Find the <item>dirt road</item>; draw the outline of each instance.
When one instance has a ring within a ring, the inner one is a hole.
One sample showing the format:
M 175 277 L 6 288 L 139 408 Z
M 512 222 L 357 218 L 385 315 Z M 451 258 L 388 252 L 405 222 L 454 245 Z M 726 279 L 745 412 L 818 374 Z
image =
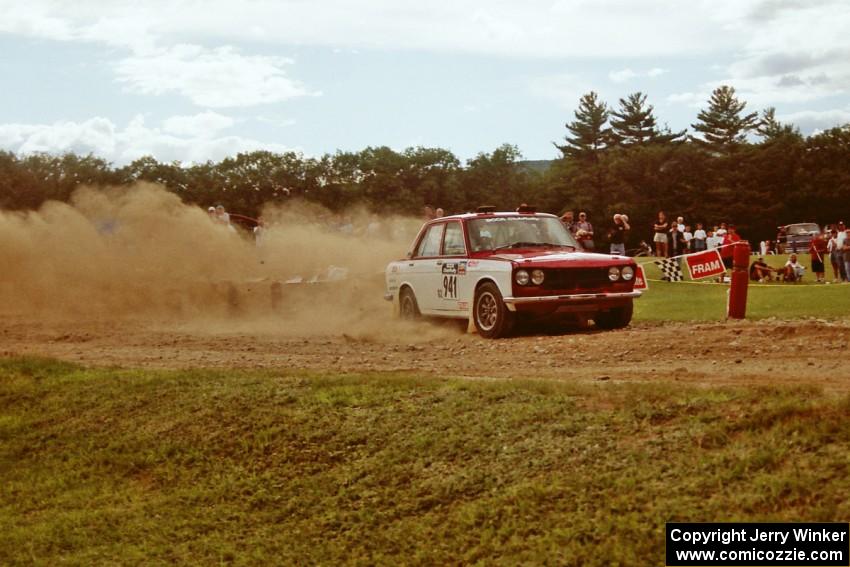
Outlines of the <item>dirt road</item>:
M 387 321 L 386 328 L 355 333 L 296 334 L 277 321 L 226 321 L 206 322 L 98 321 L 46 322 L 11 316 L 2 319 L 0 355 L 43 355 L 100 366 L 175 368 L 207 367 L 224 368 L 276 368 L 343 371 L 409 371 L 427 375 L 506 378 L 523 377 L 578 381 L 656 381 L 707 384 L 812 384 L 834 392 L 850 392 L 850 374 L 846 368 L 850 321 L 770 321 L 700 324 L 667 324 L 663 326 L 638 323 L 626 330 L 610 332 L 577 329 L 541 334 L 530 331 L 513 338 L 491 341 L 448 327 L 440 327 L 425 323 L 412 327 Z

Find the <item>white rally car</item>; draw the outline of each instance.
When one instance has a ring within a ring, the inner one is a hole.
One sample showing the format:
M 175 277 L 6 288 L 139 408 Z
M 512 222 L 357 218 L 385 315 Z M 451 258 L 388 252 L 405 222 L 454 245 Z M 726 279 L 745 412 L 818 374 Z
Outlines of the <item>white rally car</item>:
M 401 318 L 427 316 L 473 320 L 476 329 L 483 337 L 494 338 L 508 334 L 518 318 L 558 316 L 593 319 L 597 327 L 608 329 L 627 326 L 632 318 L 633 300 L 641 294 L 634 289 L 635 263 L 631 258 L 583 252 L 580 246 L 556 216 L 521 208 L 519 212 L 496 213 L 491 207 L 480 207 L 477 212 L 440 218 L 428 222 L 423 226 L 406 258 L 392 262 L 386 268 L 386 299 L 393 301 Z

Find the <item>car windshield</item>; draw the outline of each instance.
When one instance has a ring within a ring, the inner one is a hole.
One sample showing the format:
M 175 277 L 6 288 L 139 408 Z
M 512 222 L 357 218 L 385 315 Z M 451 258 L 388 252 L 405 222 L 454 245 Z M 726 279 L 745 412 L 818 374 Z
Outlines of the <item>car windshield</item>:
M 787 228 L 787 234 L 792 235 L 807 235 L 814 232 L 815 233 L 820 232 L 818 225 L 813 223 L 808 223 L 804 224 L 789 225 Z
M 473 252 L 525 247 L 568 247 L 574 249 L 579 249 L 577 242 L 556 217 L 518 216 L 499 216 L 468 220 L 468 231 L 471 248 Z

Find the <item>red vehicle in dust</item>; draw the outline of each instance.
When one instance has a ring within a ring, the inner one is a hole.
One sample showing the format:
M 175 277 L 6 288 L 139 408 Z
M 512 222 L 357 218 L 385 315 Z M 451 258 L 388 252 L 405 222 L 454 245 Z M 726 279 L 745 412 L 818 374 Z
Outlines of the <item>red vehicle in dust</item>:
M 508 335 L 518 319 L 525 318 L 592 319 L 597 327 L 607 329 L 626 327 L 631 322 L 634 300 L 641 292 L 634 289 L 636 263 L 629 257 L 585 252 L 556 216 L 522 208 L 517 212 L 495 212 L 489 207 L 480 207 L 478 212 L 444 217 L 427 222 L 420 231 L 405 259 L 392 262 L 386 268 L 386 299 L 394 302 L 401 317 L 410 318 L 425 316 L 472 320 L 479 334 L 490 339 Z

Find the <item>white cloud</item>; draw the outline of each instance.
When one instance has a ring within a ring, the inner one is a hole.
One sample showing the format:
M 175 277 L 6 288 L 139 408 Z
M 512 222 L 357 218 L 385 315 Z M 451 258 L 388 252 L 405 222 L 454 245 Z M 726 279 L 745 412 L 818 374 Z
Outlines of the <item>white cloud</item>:
M 161 45 L 173 45 L 192 37 L 205 44 L 245 42 L 279 45 L 322 45 L 338 50 L 355 48 L 418 49 L 473 52 L 513 56 L 602 57 L 680 56 L 698 53 L 772 52 L 783 46 L 795 45 L 804 50 L 825 49 L 847 44 L 846 32 L 850 7 L 845 0 L 793 1 L 761 0 L 693 0 L 684 7 L 680 0 L 530 0 L 521 3 L 508 0 L 435 0 L 426 4 L 391 0 L 324 0 L 320 2 L 251 0 L 235 3 L 228 0 L 208 0 L 202 3 L 150 0 L 140 3 L 81 0 L 71 3 L 54 0 L 0 0 L 3 16 L 0 31 L 61 39 L 76 38 L 108 42 L 113 45 L 137 46 L 155 36 Z
M 529 84 L 529 90 L 533 95 L 553 101 L 557 103 L 564 108 L 572 109 L 576 107 L 581 96 L 594 89 L 591 84 L 575 75 L 565 73 L 539 77 L 532 79 Z
M 115 152 L 117 132 L 113 123 L 105 118 L 97 117 L 80 123 L 64 121 L 48 125 L 10 124 L 0 125 L 0 147 L 24 154 L 38 152 L 71 151 L 83 155 L 91 153 L 101 156 L 111 155 Z
M 163 131 L 167 133 L 179 136 L 204 137 L 210 137 L 220 131 L 232 127 L 235 122 L 233 118 L 210 111 L 188 116 L 172 116 L 163 121 Z
M 21 154 L 40 152 L 56 153 L 71 152 L 83 155 L 90 153 L 121 165 L 145 155 L 152 155 L 160 161 L 170 161 L 197 162 L 209 160 L 219 160 L 237 153 L 258 150 L 285 152 L 291 149 L 279 144 L 272 144 L 238 136 L 215 136 L 211 131 L 200 128 L 205 124 L 226 128 L 223 123 L 229 118 L 213 113 L 205 113 L 190 117 L 183 116 L 170 118 L 164 121 L 161 127 L 152 127 L 147 125 L 143 116 L 138 115 L 123 129 L 118 128 L 113 122 L 105 118 L 97 117 L 81 122 L 60 122 L 52 124 L 0 124 L 0 147 Z
M 292 118 L 276 116 L 258 115 L 254 119 L 259 122 L 269 124 L 276 127 L 283 128 L 289 127 L 298 124 L 296 120 Z
M 639 76 L 636 72 L 629 68 L 616 71 L 609 72 L 609 78 L 612 82 L 619 83 L 625 82 Z
M 252 0 L 236 3 L 229 0 L 209 0 L 203 3 L 150 0 L 140 3 L 82 0 L 72 3 L 55 0 L 0 0 L 0 32 L 65 41 L 92 41 L 126 49 L 115 68 L 119 78 L 131 91 L 150 94 L 178 93 L 206 108 L 225 108 L 278 102 L 309 94 L 309 89 L 288 75 L 288 59 L 239 51 L 228 45 L 265 45 L 264 53 L 285 46 L 321 46 L 344 52 L 368 49 L 391 51 L 417 50 L 533 58 L 628 59 L 630 67 L 612 71 L 608 77 L 615 83 L 662 76 L 665 68 L 648 66 L 694 60 L 712 74 L 700 84 L 682 84 L 667 101 L 694 106 L 703 105 L 714 86 L 731 83 L 752 107 L 820 101 L 850 94 L 850 3 L 845 0 L 693 0 L 685 5 L 679 0 L 527 0 L 435 0 L 426 4 L 391 0 L 325 0 L 321 2 Z M 597 84 L 574 85 L 562 76 L 537 79 L 530 90 L 571 106 L 582 93 L 601 86 Z
M 839 126 L 850 124 L 850 106 L 844 108 L 832 109 L 821 111 L 806 110 L 779 115 L 777 118 L 780 122 L 793 124 L 799 127 L 804 134 L 820 131 Z
M 296 97 L 310 94 L 300 83 L 286 76 L 284 66 L 293 63 L 290 59 L 279 57 L 242 55 L 230 47 L 207 49 L 200 46 L 182 44 L 166 49 L 159 49 L 143 55 L 136 55 L 123 59 L 115 66 L 118 80 L 126 84 L 129 90 L 146 94 L 160 95 L 169 92 L 176 92 L 190 98 L 196 105 L 215 108 L 245 106 L 284 101 Z
M 623 83 L 638 78 L 655 78 L 666 73 L 666 69 L 659 68 L 655 67 L 645 71 L 635 71 L 630 68 L 623 69 L 621 70 L 611 71 L 608 76 L 611 81 L 617 83 Z
M 734 0 L 694 0 L 685 11 L 678 0 L 657 0 L 635 3 L 628 0 L 531 0 L 520 3 L 509 0 L 436 0 L 427 4 L 389 0 L 324 0 L 320 2 L 251 0 L 235 3 L 228 0 L 209 0 L 201 6 L 197 3 L 150 0 L 140 4 L 81 0 L 72 4 L 53 0 L 29 0 L 42 10 L 28 10 L 18 23 L 5 27 L 24 34 L 37 21 L 49 17 L 73 29 L 77 37 L 133 46 L 147 36 L 157 37 L 162 46 L 184 41 L 186 37 L 213 39 L 216 43 L 255 42 L 280 45 L 317 45 L 340 49 L 412 49 L 539 57 L 593 56 L 602 57 L 708 53 L 719 44 L 734 45 L 740 43 L 739 35 L 724 28 L 725 17 L 738 17 L 740 12 Z M 18 3 L 8 0 L 8 10 L 18 11 Z
M 321 93 L 308 91 L 299 81 L 288 76 L 284 68 L 294 62 L 290 58 L 264 55 L 248 55 L 227 44 L 213 48 L 173 41 L 171 37 L 164 37 L 161 18 L 170 13 L 176 16 L 185 6 L 162 3 L 158 8 L 149 4 L 107 3 L 82 0 L 70 11 L 65 3 L 36 0 L 26 4 L 4 0 L 0 0 L 0 32 L 51 40 L 94 42 L 128 50 L 129 54 L 118 59 L 114 64 L 116 78 L 132 92 L 154 95 L 176 93 L 186 97 L 199 106 L 217 108 L 247 106 L 285 101 L 295 97 Z M 203 20 L 196 4 L 192 9 L 194 17 L 184 12 L 183 27 L 179 36 L 198 36 L 197 22 Z M 249 34 L 252 41 L 268 39 L 254 26 Z
M 30 2 L 24 3 L 11 0 L 0 0 L 0 12 L 3 16 L 0 20 L 0 32 L 46 39 L 51 39 L 63 41 L 75 39 L 76 35 L 73 30 L 73 25 L 72 21 L 54 13 L 49 4 L 44 2 Z
M 706 104 L 713 90 L 722 85 L 729 85 L 735 88 L 737 97 L 747 103 L 750 110 L 783 104 L 797 104 L 810 103 L 832 97 L 850 93 L 850 69 L 844 70 L 835 69 L 833 73 L 807 73 L 798 75 L 750 76 L 729 76 L 721 80 L 706 82 L 699 85 L 697 90 L 671 94 L 666 98 L 670 102 L 684 104 L 693 107 L 700 107 Z
M 700 107 L 707 101 L 710 95 L 710 90 L 705 90 L 707 91 L 674 93 L 665 98 L 668 102 L 680 104 L 684 104 L 691 107 Z
M 695 105 L 695 98 L 704 101 L 713 89 L 722 84 L 734 85 L 740 97 L 756 107 L 795 103 L 807 103 L 850 93 L 850 37 L 846 32 L 850 24 L 850 4 L 837 0 L 826 0 L 811 2 L 766 0 L 743 5 L 744 17 L 727 22 L 727 27 L 746 38 L 732 62 L 721 67 L 721 78 L 701 84 L 697 93 L 687 92 L 673 95 L 667 100 Z

